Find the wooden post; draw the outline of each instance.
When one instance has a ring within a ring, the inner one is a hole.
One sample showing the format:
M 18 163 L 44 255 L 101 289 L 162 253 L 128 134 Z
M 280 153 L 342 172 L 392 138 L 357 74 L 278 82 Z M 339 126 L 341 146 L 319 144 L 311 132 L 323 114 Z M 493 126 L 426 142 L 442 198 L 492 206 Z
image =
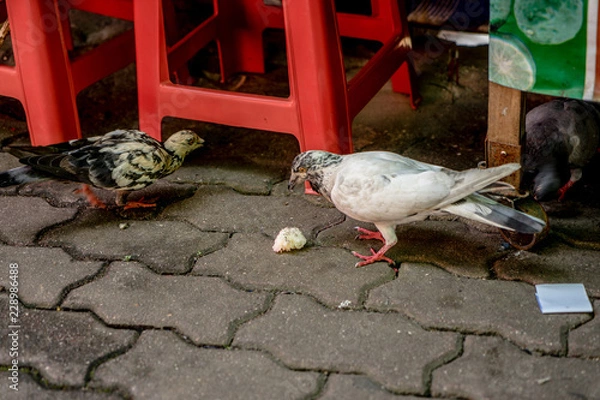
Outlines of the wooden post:
M 525 93 L 519 90 L 506 87 L 489 81 L 488 118 L 488 129 L 486 141 L 486 154 L 487 166 L 491 167 L 513 162 L 521 163 L 522 147 L 522 141 L 524 134 L 525 110 Z M 504 180 L 513 185 L 518 189 L 523 173 L 519 170 Z

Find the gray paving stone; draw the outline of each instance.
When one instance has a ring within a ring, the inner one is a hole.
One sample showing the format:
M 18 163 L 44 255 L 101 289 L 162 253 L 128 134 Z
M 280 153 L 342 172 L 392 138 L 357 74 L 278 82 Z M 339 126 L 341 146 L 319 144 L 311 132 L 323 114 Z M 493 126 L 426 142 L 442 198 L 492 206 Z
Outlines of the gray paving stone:
M 46 379 L 53 385 L 82 386 L 89 369 L 94 362 L 115 352 L 124 350 L 133 343 L 137 336 L 136 332 L 131 330 L 107 328 L 89 313 L 25 309 L 20 307 L 18 337 L 19 366 L 27 366 L 35 368 Z M 0 316 L 2 324 L 0 340 L 0 348 L 8 349 L 13 340 L 7 334 L 13 330 L 9 327 L 8 312 L 4 311 Z M 10 365 L 12 361 L 8 351 L 1 351 L 0 356 L 0 365 Z M 0 310 L 8 310 L 8 295 L 0 295 Z
M 354 399 L 359 400 L 389 400 L 393 399 L 400 400 L 413 400 L 422 399 L 421 397 L 398 395 L 392 393 L 386 390 L 384 386 L 376 383 L 364 376 L 356 375 L 331 374 L 328 379 L 326 384 L 321 394 L 318 398 L 320 400 L 337 400 L 341 399 L 350 400 Z
M 425 382 L 431 369 L 457 355 L 457 334 L 448 332 L 436 332 L 426 331 L 398 314 L 384 314 L 360 311 L 326 309 L 308 297 L 299 295 L 279 295 L 268 313 L 243 325 L 236 334 L 233 344 L 245 348 L 266 350 L 291 368 L 348 373 L 362 373 L 389 389 L 407 393 L 421 394 L 425 392 Z
M 186 182 L 205 185 L 224 185 L 229 187 L 240 193 L 262 195 L 268 195 L 273 185 L 284 178 L 281 173 L 276 172 L 272 169 L 268 169 L 255 166 L 231 164 L 228 159 L 228 163 L 208 163 L 200 159 L 186 164 L 186 165 L 164 179 L 175 182 Z
M 111 264 L 105 276 L 70 292 L 62 306 L 66 308 L 91 310 L 109 325 L 140 326 L 162 328 L 174 328 L 191 339 L 195 343 L 214 345 L 226 345 L 231 339 L 235 325 L 238 321 L 249 318 L 265 309 L 268 295 L 261 293 L 252 293 L 234 289 L 218 277 L 199 277 L 168 275 L 158 275 L 137 263 L 118 263 Z
M 102 262 L 75 261 L 61 249 L 54 248 L 0 246 L 0 267 L 2 272 L 0 276 L 0 286 L 9 288 L 9 267 L 10 263 L 16 263 L 18 267 L 19 299 L 26 305 L 47 308 L 51 308 L 58 305 L 65 289 L 74 284 L 92 276 L 98 272 L 102 266 Z
M 56 390 L 45 388 L 36 383 L 30 375 L 22 371 L 18 372 L 18 392 L 7 387 L 12 384 L 9 378 L 13 378 L 10 371 L 0 371 L 0 380 L 2 386 L 3 398 L 9 400 L 53 400 L 57 399 L 66 400 L 115 400 L 124 398 L 117 394 L 83 389 L 66 389 Z
M 589 358 L 595 358 L 600 359 L 600 300 L 593 301 L 594 311 L 594 319 L 569 332 L 569 356 L 573 356 Z
M 280 230 L 287 226 L 294 226 L 300 228 L 307 238 L 312 238 L 318 229 L 343 220 L 343 215 L 334 209 L 318 207 L 300 198 L 293 196 L 282 197 L 276 196 L 255 196 L 243 195 L 223 186 L 201 186 L 193 197 L 166 208 L 162 215 L 166 218 L 173 219 L 185 219 L 205 231 L 252 233 L 264 233 L 274 238 Z
M 22 165 L 17 158 L 7 153 L 0 152 L 0 171 L 5 171 L 14 168 L 22 166 Z M 18 186 L 13 186 L 9 187 L 4 187 L 0 188 L 0 195 L 15 195 L 18 190 Z M 5 131 L 1 129 L 2 121 L 2 117 L 0 113 L 0 137 Z
M 428 328 L 445 329 L 481 334 L 496 334 L 508 339 L 524 349 L 554 354 L 564 353 L 567 349 L 561 334 L 569 327 L 574 326 L 591 318 L 586 314 L 541 314 L 535 296 L 535 288 L 525 283 L 490 280 L 480 280 L 454 276 L 441 269 L 430 265 L 404 263 L 400 269 L 397 279 L 372 290 L 366 302 L 366 307 L 382 311 L 393 310 L 406 315 Z
M 83 257 L 105 260 L 118 260 L 127 259 L 141 261 L 158 273 L 184 273 L 191 269 L 195 257 L 200 253 L 206 253 L 224 245 L 228 236 L 222 233 L 202 232 L 184 221 L 140 221 L 119 219 L 110 212 L 101 210 L 89 210 L 74 221 L 45 233 L 41 239 L 41 245 L 61 246 Z
M 550 216 L 550 225 L 553 232 L 572 245 L 584 248 L 600 250 L 600 207 L 597 206 L 585 205 L 581 203 L 565 202 L 565 204 L 558 206 L 562 209 L 557 212 L 549 212 Z
M 464 353 L 461 357 L 433 372 L 432 391 L 433 396 L 446 396 L 463 398 L 484 399 L 600 399 L 600 361 L 532 355 L 497 337 L 483 337 L 469 336 L 465 339 Z
M 273 240 L 260 234 L 234 234 L 225 248 L 198 259 L 191 274 L 222 276 L 246 288 L 289 291 L 310 294 L 331 307 L 341 306 L 351 308 L 359 306 L 363 299 L 365 290 L 394 278 L 394 271 L 383 262 L 364 268 L 354 268 L 355 258 L 347 251 L 338 248 L 310 247 L 297 251 L 278 254 L 272 251 Z
M 2 113 L 0 116 L 0 140 L 4 141 L 5 140 L 16 136 L 17 135 L 24 135 L 27 130 L 27 123 L 23 120 L 17 119 Z M 17 158 L 11 155 L 4 153 L 7 156 L 13 158 L 16 162 Z M 2 60 L 4 65 L 5 61 L 6 60 Z
M 19 195 L 26 197 L 35 197 L 42 198 L 54 207 L 61 208 L 68 208 L 89 207 L 89 206 L 83 195 L 76 193 L 82 187 L 80 183 L 66 181 L 50 180 L 43 180 L 30 183 L 23 185 L 18 188 Z M 104 201 L 109 201 L 106 193 L 102 191 L 98 191 L 98 197 Z
M 0 198 L 0 240 L 8 244 L 29 245 L 33 244 L 37 234 L 44 228 L 69 220 L 74 216 L 77 210 L 64 208 L 56 208 L 51 206 L 44 200 L 40 198 L 29 198 L 13 196 L 4 196 Z
M 317 392 L 319 377 L 317 373 L 291 371 L 270 359 L 266 354 L 254 351 L 199 348 L 183 341 L 172 332 L 158 331 L 144 331 L 132 350 L 99 366 L 95 372 L 92 385 L 124 387 L 135 399 L 240 399 L 293 399 L 308 398 L 310 394 Z
M 547 238 L 549 242 L 532 252 L 526 252 L 522 251 L 510 254 L 494 263 L 493 267 L 498 277 L 503 279 L 524 281 L 532 284 L 549 283 L 583 283 L 590 295 L 600 298 L 600 251 L 574 248 L 551 238 Z
M 398 265 L 402 262 L 423 262 L 435 264 L 453 273 L 474 278 L 484 278 L 489 277 L 489 263 L 501 255 L 501 238 L 499 233 L 485 233 L 458 221 L 425 221 L 397 226 L 398 243 L 385 254 L 395 261 Z M 377 250 L 382 246 L 381 242 L 374 240 L 363 241 L 355 239 L 356 235 L 355 226 L 359 226 L 371 230 L 375 230 L 374 225 L 359 222 L 349 218 L 343 223 L 332 227 L 320 233 L 317 239 L 318 243 L 327 246 L 339 246 L 364 254 L 368 254 L 371 247 Z

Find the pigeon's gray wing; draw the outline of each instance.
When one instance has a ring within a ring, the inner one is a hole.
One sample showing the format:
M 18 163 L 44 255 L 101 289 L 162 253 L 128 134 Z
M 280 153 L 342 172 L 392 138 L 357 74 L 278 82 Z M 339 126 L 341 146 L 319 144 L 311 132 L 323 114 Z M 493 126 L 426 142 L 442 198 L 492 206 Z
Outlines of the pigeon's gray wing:
M 68 151 L 24 157 L 19 161 L 30 166 L 35 170 L 57 178 L 82 182 L 106 189 L 121 189 L 134 190 L 144 188 L 162 176 L 168 156 L 159 142 L 137 131 L 128 131 L 118 130 L 92 140 L 76 140 L 75 148 Z M 70 147 L 67 143 L 58 145 L 66 148 Z
M 455 202 L 519 169 L 519 164 L 506 164 L 500 167 L 485 169 L 473 169 L 459 172 L 420 162 L 390 153 L 380 152 L 369 152 L 346 156 L 338 170 L 331 192 L 331 199 L 339 210 L 356 219 L 371 222 L 395 221 L 399 222 L 419 214 L 427 214 Z
M 395 221 L 399 222 L 410 216 L 434 208 L 449 195 L 454 184 L 454 180 L 444 172 L 427 170 L 423 171 L 410 171 L 401 163 L 379 160 L 359 161 L 355 162 L 345 162 L 338 172 L 331 193 L 331 200 L 340 211 L 358 220 L 372 222 Z
M 593 105 L 587 103 L 582 101 L 571 100 L 564 103 L 565 114 L 569 116 L 570 120 L 563 127 L 563 131 L 565 135 L 565 141 L 569 154 L 569 165 L 580 168 L 585 166 L 597 152 L 600 138 L 600 115 Z

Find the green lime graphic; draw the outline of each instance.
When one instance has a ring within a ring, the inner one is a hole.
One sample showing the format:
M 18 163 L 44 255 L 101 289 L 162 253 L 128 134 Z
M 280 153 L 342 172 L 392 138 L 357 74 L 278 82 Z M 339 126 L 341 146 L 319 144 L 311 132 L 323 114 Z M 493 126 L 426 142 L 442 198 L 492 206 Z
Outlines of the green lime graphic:
M 535 63 L 528 49 L 516 38 L 509 35 L 502 35 L 500 36 L 491 36 L 489 46 L 489 79 L 494 82 L 506 86 L 524 91 L 528 91 L 535 85 Z
M 532 41 L 539 44 L 559 44 L 571 39 L 578 33 L 583 24 L 583 15 L 584 7 L 583 0 L 515 0 L 514 8 L 514 12 L 517 24 L 523 33 Z
M 501 24 L 505 22 L 510 12 L 512 4 L 512 0 L 504 0 L 500 1 L 490 1 L 490 24 L 495 25 Z

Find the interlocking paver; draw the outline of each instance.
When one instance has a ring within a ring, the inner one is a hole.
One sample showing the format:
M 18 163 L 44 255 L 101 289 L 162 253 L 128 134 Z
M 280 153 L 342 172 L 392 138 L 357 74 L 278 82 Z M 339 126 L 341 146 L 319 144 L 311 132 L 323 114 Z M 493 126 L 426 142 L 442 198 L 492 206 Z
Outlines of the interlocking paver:
M 535 288 L 525 283 L 476 279 L 454 276 L 439 268 L 430 265 L 405 263 L 400 269 L 397 279 L 371 291 L 366 303 L 367 307 L 382 311 L 391 310 L 397 311 L 406 315 L 428 328 L 444 329 L 481 334 L 496 334 L 506 338 L 528 350 L 557 354 L 566 351 L 562 336 L 564 330 L 591 318 L 586 314 L 561 314 L 547 315 L 541 314 L 535 296 Z
M 118 351 L 123 351 L 134 342 L 138 334 L 132 330 L 110 328 L 103 325 L 89 313 L 27 309 L 21 307 L 18 319 L 19 326 L 18 333 L 19 360 L 21 366 L 27 366 L 35 368 L 46 379 L 53 385 L 83 386 L 89 369 L 95 361 Z M 2 324 L 0 340 L 0 348 L 7 349 L 12 338 L 7 334 L 14 329 L 9 328 L 8 311 L 8 297 L 0 294 L 0 308 L 3 312 L 0 317 Z M 1 351 L 0 356 L 0 364 L 8 366 L 11 362 L 8 351 Z
M 9 379 L 11 376 L 11 372 L 5 371 L 0 371 L 0 382 L 2 382 L 2 391 L 8 399 L 15 400 L 54 400 L 58 399 L 63 400 L 121 400 L 124 398 L 118 394 L 105 392 L 100 390 L 94 391 L 83 389 L 74 389 L 64 388 L 59 390 L 45 388 L 36 383 L 30 375 L 22 371 L 18 372 L 18 392 L 6 387 L 12 383 Z
M 205 253 L 224 245 L 228 237 L 225 233 L 202 232 L 188 223 L 181 221 L 141 221 L 120 219 L 109 211 L 89 210 L 74 221 L 45 233 L 41 240 L 41 244 L 66 248 L 81 256 L 104 260 L 117 260 L 128 259 L 141 261 L 158 273 L 183 273 L 191 269 L 195 257 L 200 253 Z
M 282 178 L 281 174 L 268 169 L 249 165 L 242 166 L 229 163 L 207 163 L 203 159 L 199 158 L 186 163 L 185 167 L 181 168 L 165 179 L 175 182 L 188 182 L 205 185 L 225 185 L 241 193 L 261 195 L 268 195 L 273 185 Z
M 238 399 L 296 399 L 305 398 L 318 390 L 319 374 L 312 372 L 301 372 L 288 370 L 272 360 L 264 353 L 253 351 L 199 348 L 183 341 L 172 332 L 158 331 L 144 331 L 132 350 L 99 366 L 94 375 L 93 385 L 123 387 L 136 399 Z
M 81 184 L 68 181 L 46 180 L 42 180 L 23 185 L 18 188 L 18 192 L 21 196 L 37 198 L 42 198 L 54 207 L 67 208 L 89 207 L 84 196 L 76 191 L 81 188 Z M 108 201 L 106 192 L 98 191 L 98 198 Z
M 287 226 L 294 226 L 300 228 L 306 237 L 310 238 L 316 230 L 343 220 L 343 215 L 333 208 L 320 208 L 296 196 L 256 196 L 242 195 L 229 188 L 221 186 L 201 186 L 193 197 L 166 208 L 162 215 L 167 218 L 185 219 L 204 231 L 251 233 L 264 233 L 274 238 L 280 230 Z
M 59 223 L 64 222 L 72 218 L 78 210 L 75 209 L 51 207 L 44 199 L 38 198 L 26 198 L 14 196 L 4 196 L 0 198 L 0 220 L 3 222 L 0 225 L 0 240 L 8 244 L 25 245 L 29 245 L 33 244 L 37 234 L 43 229 Z
M 60 301 L 65 289 L 74 284 L 92 276 L 98 272 L 102 266 L 102 262 L 75 261 L 61 249 L 57 248 L 26 247 L 4 246 L 0 245 L 0 286 L 9 287 L 9 266 L 12 262 L 18 266 L 19 297 L 26 305 L 47 308 L 55 307 Z
M 233 344 L 245 348 L 262 349 L 268 351 L 290 368 L 365 374 L 390 389 L 410 393 L 425 393 L 425 382 L 430 368 L 457 355 L 457 334 L 448 332 L 434 332 L 426 331 L 398 314 L 384 314 L 371 312 L 327 309 L 306 296 L 296 295 L 279 295 L 268 313 L 243 325 L 236 334 Z
M 600 300 L 593 301 L 594 309 L 594 319 L 570 331 L 568 339 L 569 356 L 574 356 L 590 358 L 600 358 Z
M 461 275 L 479 278 L 489 277 L 488 264 L 501 255 L 501 239 L 499 234 L 484 233 L 468 225 L 459 222 L 441 221 L 426 221 L 398 226 L 396 230 L 399 242 L 385 254 L 397 262 L 424 262 L 436 264 L 451 272 Z M 375 231 L 374 225 L 359 222 L 349 219 L 343 223 L 332 227 L 320 233 L 317 238 L 319 244 L 330 246 L 340 246 L 365 254 L 369 254 L 369 248 L 379 249 L 383 243 L 374 240 L 364 241 L 355 239 L 356 235 L 355 226 L 359 226 Z
M 486 399 L 600 399 L 600 361 L 532 355 L 497 337 L 487 337 L 467 336 L 464 345 L 464 354 L 459 358 L 433 372 L 432 395 L 465 398 Z
M 352 308 L 360 305 L 365 289 L 394 278 L 394 271 L 382 262 L 367 268 L 354 268 L 356 258 L 347 251 L 338 248 L 310 247 L 299 251 L 277 254 L 272 251 L 273 240 L 260 234 L 234 234 L 228 243 L 227 247 L 199 259 L 191 274 L 222 276 L 246 288 L 252 288 L 298 292 L 309 294 L 332 307 L 343 306 Z
M 552 231 L 571 244 L 579 247 L 600 250 L 600 207 L 590 204 L 574 203 L 570 202 L 564 207 L 567 209 L 560 212 L 550 213 L 550 224 Z M 592 201 L 592 197 L 588 200 Z
M 596 297 L 600 297 L 600 251 L 574 248 L 563 243 L 556 241 L 549 245 L 541 246 L 533 252 L 519 252 L 513 253 L 495 262 L 493 267 L 500 279 L 525 281 L 532 284 L 549 283 L 583 283 L 589 294 Z
M 251 317 L 265 308 L 268 295 L 263 293 L 241 291 L 231 287 L 220 278 L 214 277 L 196 277 L 172 275 L 158 275 L 138 263 L 133 262 L 127 263 L 117 262 L 110 265 L 105 276 L 70 292 L 62 305 L 66 308 L 91 310 L 107 323 L 113 325 L 138 326 L 161 328 L 174 328 L 191 339 L 195 343 L 214 345 L 225 345 L 229 342 L 237 321 Z
M 374 382 L 365 376 L 353 375 L 331 374 L 328 378 L 327 382 L 321 394 L 317 399 L 322 400 L 355 399 L 382 400 L 416 400 L 421 397 L 399 395 L 394 394 L 388 391 L 381 385 Z

